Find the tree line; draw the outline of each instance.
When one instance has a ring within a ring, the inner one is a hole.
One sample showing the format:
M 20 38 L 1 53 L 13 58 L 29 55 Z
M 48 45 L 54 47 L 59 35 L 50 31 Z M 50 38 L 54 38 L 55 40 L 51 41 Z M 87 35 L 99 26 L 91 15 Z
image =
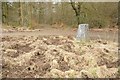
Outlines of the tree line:
M 6 25 L 17 26 L 15 27 L 19 26 L 34 27 L 36 27 L 40 25 L 41 24 L 47 24 L 51 25 L 56 24 L 61 25 L 59 24 L 64 24 L 71 27 L 77 27 L 78 24 L 86 23 L 91 25 L 90 26 L 91 28 L 96 27 L 102 28 L 103 27 L 112 27 L 116 25 L 117 25 L 118 17 L 118 3 L 108 2 L 101 3 L 83 2 L 73 2 L 70 0 L 71 2 L 60 2 L 56 3 L 50 2 L 2 2 L 2 23 Z

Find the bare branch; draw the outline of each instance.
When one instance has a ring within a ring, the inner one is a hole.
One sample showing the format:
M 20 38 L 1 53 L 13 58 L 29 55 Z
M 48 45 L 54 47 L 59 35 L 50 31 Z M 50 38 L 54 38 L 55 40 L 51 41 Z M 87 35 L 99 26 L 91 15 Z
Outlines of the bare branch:
M 70 0 L 71 4 L 72 7 L 76 14 L 77 17 L 78 13 L 76 6 L 75 8 L 75 4 L 76 3 L 72 2 L 72 0 Z
M 81 7 L 83 3 L 84 2 L 78 2 L 78 13 L 80 16 Z

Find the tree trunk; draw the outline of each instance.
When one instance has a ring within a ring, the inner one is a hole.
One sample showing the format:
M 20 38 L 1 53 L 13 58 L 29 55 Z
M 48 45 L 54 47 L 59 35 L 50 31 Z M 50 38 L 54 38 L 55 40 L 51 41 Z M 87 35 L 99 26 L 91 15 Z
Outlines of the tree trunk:
M 23 25 L 23 17 L 22 6 L 22 2 L 19 2 L 19 17 L 20 15 L 19 23 L 22 27 Z
M 80 23 L 80 15 L 77 16 L 77 22 L 79 26 Z
M 77 19 L 78 26 L 80 23 L 80 15 L 81 7 L 82 3 L 81 2 L 75 3 L 76 2 L 72 2 L 72 0 L 70 0 L 71 2 L 71 5 L 73 9 L 75 12 Z M 77 8 L 75 5 L 77 4 Z
M 32 28 L 32 3 L 29 3 L 30 14 L 29 12 L 30 15 L 28 16 L 30 17 L 29 22 L 29 27 Z
M 7 2 L 2 2 L 2 23 L 3 23 L 8 25 L 7 21 L 8 15 L 8 7 Z

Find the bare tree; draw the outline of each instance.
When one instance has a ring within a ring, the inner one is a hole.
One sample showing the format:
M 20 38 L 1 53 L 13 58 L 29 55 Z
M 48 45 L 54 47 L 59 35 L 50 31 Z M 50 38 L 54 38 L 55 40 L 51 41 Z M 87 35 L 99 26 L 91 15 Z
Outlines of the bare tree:
M 7 20 L 8 16 L 8 6 L 7 2 L 2 2 L 2 22 L 8 24 Z
M 100 27 L 98 26 L 104 27 L 109 25 L 112 26 L 116 25 L 117 19 L 118 14 L 117 11 L 118 4 L 116 3 L 84 3 L 83 5 L 83 2 L 73 2 L 76 0 L 70 0 L 70 3 L 66 2 L 57 3 L 55 4 L 48 2 L 49 3 L 43 2 L 20 2 L 22 0 L 19 0 L 19 2 L 6 2 L 2 2 L 2 20 L 3 24 L 17 26 L 21 26 L 32 27 L 32 25 L 35 29 L 35 26 L 39 26 L 39 24 L 50 24 L 57 23 L 59 25 L 63 24 L 67 26 L 70 26 L 75 27 L 77 23 L 79 25 L 81 23 L 87 23 L 91 25 L 93 27 Z M 72 10 L 74 11 L 71 11 Z
M 78 26 L 80 23 L 80 15 L 81 7 L 83 3 L 84 2 L 74 2 L 71 0 L 70 1 L 72 7 L 75 12 L 77 18 Z
M 23 26 L 23 8 L 22 7 L 23 3 L 21 2 L 19 2 L 19 9 L 20 21 L 20 25 Z

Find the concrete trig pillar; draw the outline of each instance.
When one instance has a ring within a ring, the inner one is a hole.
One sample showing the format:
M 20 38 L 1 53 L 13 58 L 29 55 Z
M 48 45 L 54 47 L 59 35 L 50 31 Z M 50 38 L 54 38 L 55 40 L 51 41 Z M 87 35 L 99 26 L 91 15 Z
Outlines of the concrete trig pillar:
M 88 38 L 89 32 L 88 34 L 89 29 L 89 25 L 87 24 L 80 24 L 78 28 L 77 34 L 76 37 L 77 40 L 87 40 Z

